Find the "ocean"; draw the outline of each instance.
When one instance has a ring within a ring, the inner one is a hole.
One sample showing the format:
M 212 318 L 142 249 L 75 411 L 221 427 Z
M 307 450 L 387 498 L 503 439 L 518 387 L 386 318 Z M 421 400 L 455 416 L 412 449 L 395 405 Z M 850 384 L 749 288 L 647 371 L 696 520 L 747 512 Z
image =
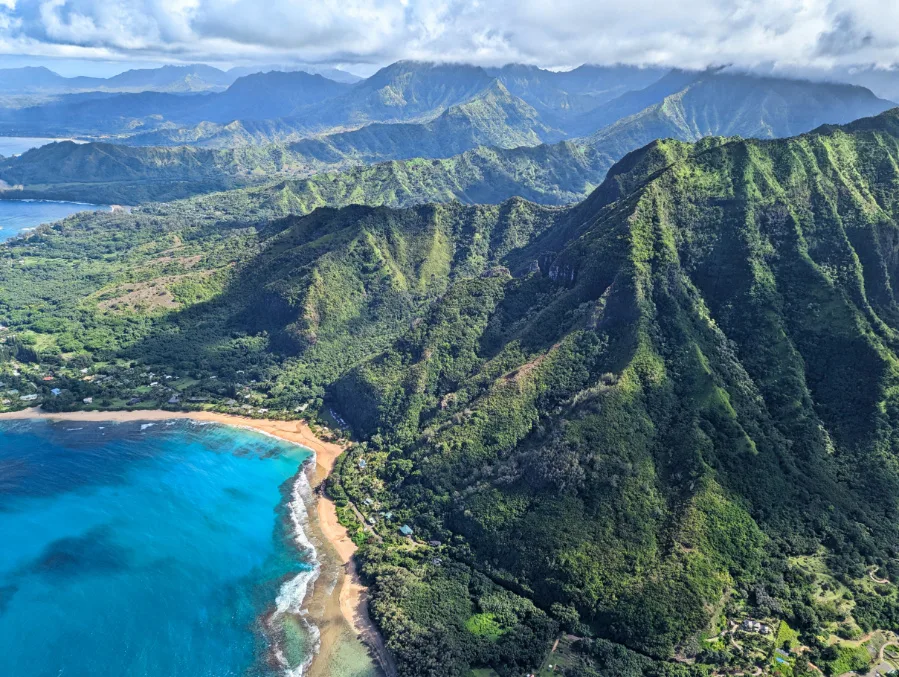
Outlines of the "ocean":
M 6 137 L 0 136 L 0 156 L 8 157 L 15 155 L 19 155 L 30 149 L 40 147 L 54 142 L 67 140 L 65 139 L 34 137 Z M 79 140 L 74 142 L 81 143 Z
M 107 206 L 73 202 L 34 200 L 0 200 L 0 241 L 11 238 L 23 232 L 43 224 L 55 222 L 75 213 L 85 211 L 109 210 Z
M 301 608 L 306 589 L 318 572 L 315 549 L 305 537 L 304 525 L 309 488 L 303 465 L 312 455 L 308 450 L 250 430 L 181 420 L 155 423 L 85 423 L 34 421 L 0 422 L 0 674 L 7 677 L 115 675 L 119 677 L 199 677 L 301 675 L 316 648 L 317 630 L 305 622 Z

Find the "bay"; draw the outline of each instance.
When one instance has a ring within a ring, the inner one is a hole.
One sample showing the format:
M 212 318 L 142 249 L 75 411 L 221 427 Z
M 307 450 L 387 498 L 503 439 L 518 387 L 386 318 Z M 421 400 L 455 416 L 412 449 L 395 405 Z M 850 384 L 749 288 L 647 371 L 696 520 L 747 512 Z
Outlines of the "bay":
M 0 672 L 6 677 L 115 675 L 119 676 L 218 677 L 226 675 L 280 675 L 303 666 L 314 651 L 316 636 L 298 613 L 306 587 L 317 573 L 314 548 L 303 546 L 300 491 L 308 487 L 301 466 L 312 454 L 303 448 L 250 431 L 224 426 L 177 422 L 102 424 L 31 421 L 0 424 L 0 531 L 3 541 L 0 572 Z
M 110 210 L 110 206 L 73 202 L 34 200 L 0 200 L 0 241 L 8 239 L 41 225 L 54 222 L 76 213 L 86 211 Z
M 55 142 L 69 140 L 79 143 L 81 142 L 71 139 L 46 138 L 38 137 L 6 137 L 0 136 L 0 156 L 8 157 L 14 155 L 20 155 L 28 150 Z

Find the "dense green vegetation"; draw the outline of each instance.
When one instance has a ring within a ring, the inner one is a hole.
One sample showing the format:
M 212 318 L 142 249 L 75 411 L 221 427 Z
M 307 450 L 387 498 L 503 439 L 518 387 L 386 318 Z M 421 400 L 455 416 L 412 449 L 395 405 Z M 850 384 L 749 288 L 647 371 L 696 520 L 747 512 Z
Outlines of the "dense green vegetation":
M 29 107 L 16 106 L 0 111 L 0 130 L 7 134 L 76 135 L 125 139 L 144 145 L 168 145 L 186 143 L 225 146 L 237 144 L 295 140 L 313 134 L 342 131 L 373 123 L 427 122 L 456 107 L 485 98 L 498 88 L 515 90 L 512 99 L 520 109 L 538 109 L 547 127 L 554 127 L 629 90 L 643 88 L 664 73 L 660 69 L 584 66 L 564 74 L 517 66 L 488 72 L 477 66 L 401 61 L 388 66 L 366 79 L 351 86 L 303 72 L 254 74 L 238 79 L 225 92 L 188 97 L 146 92 L 118 95 L 98 93 L 69 97 Z M 28 89 L 20 76 L 14 79 L 19 91 Z
M 517 195 L 538 202 L 556 204 L 576 202 L 599 183 L 612 162 L 610 157 L 570 142 L 509 149 L 481 147 L 451 157 L 433 160 L 418 158 L 358 166 L 356 162 L 337 155 L 321 160 L 302 155 L 292 146 L 250 146 L 221 150 L 186 148 L 143 148 L 104 144 L 53 143 L 15 158 L 0 161 L 0 179 L 7 197 L 75 200 L 109 204 L 132 204 L 179 199 L 193 195 L 252 185 L 282 185 L 286 180 L 302 201 L 317 205 L 340 206 L 353 203 L 406 205 L 455 199 L 470 203 L 499 202 Z
M 825 122 L 840 123 L 882 111 L 890 105 L 858 87 L 714 73 L 674 73 L 642 90 L 621 95 L 581 113 L 578 124 L 589 137 L 552 144 L 542 143 L 563 138 L 556 110 L 572 97 L 546 80 L 545 70 L 508 68 L 497 71 L 497 81 L 486 77 L 488 84 L 427 122 L 368 125 L 356 130 L 285 142 L 297 134 L 272 132 L 286 123 L 268 120 L 252 123 L 272 134 L 247 133 L 245 123 L 228 124 L 215 132 L 206 124 L 201 134 L 224 134 L 223 143 L 237 147 L 213 149 L 186 147 L 132 147 L 108 144 L 56 144 L 0 161 L 0 177 L 9 196 L 131 204 L 176 199 L 196 194 L 287 179 L 307 178 L 306 182 L 291 184 L 300 201 L 313 206 L 341 206 L 352 203 L 400 206 L 455 199 L 471 203 L 497 203 L 515 196 L 550 205 L 578 202 L 603 180 L 608 169 L 626 154 L 660 137 L 691 141 L 718 134 L 752 137 L 780 137 L 810 130 Z M 602 100 L 602 87 L 611 84 L 586 72 L 579 84 L 582 106 Z M 188 144 L 198 140 L 193 130 L 177 140 Z M 535 104 L 511 94 L 500 80 Z M 446 101 L 445 97 L 429 101 L 436 106 Z
M 195 148 L 186 146 L 169 148 L 160 147 L 142 148 L 103 143 L 79 144 L 64 140 L 27 151 L 22 156 L 0 160 L 0 178 L 5 197 L 20 199 L 56 199 L 130 205 L 153 201 L 177 199 L 196 194 L 270 182 L 272 176 L 306 175 L 328 169 L 331 165 L 304 158 L 283 146 L 250 146 L 218 150 Z
M 371 610 L 403 675 L 465 675 L 473 665 L 516 676 L 539 667 L 560 630 L 576 636 L 562 664 L 571 675 L 703 675 L 722 667 L 800 675 L 862 666 L 865 631 L 898 631 L 899 484 L 899 308 L 894 292 L 899 272 L 899 111 L 777 141 L 710 138 L 697 143 L 655 142 L 625 157 L 586 201 L 572 207 L 544 207 L 516 198 L 494 206 L 422 205 L 406 209 L 360 206 L 314 210 L 313 185 L 238 191 L 118 214 L 76 216 L 1 247 L 0 320 L 7 327 L 0 372 L 6 388 L 38 396 L 46 407 L 205 406 L 254 415 L 305 415 L 329 418 L 352 429 L 358 443 L 341 458 L 329 489 L 360 548 L 361 569 L 371 586 Z M 741 626 L 761 618 L 768 632 Z M 27 406 L 7 395 L 7 408 Z

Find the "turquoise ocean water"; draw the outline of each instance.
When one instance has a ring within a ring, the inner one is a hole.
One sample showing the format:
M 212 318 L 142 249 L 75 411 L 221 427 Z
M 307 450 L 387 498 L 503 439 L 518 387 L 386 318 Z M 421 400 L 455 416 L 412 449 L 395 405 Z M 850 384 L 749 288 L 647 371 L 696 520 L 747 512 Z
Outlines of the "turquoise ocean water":
M 0 200 L 0 241 L 11 238 L 26 230 L 35 228 L 40 225 L 57 221 L 78 212 L 85 211 L 108 210 L 108 206 L 69 202 L 34 200 Z
M 302 466 L 311 451 L 243 429 L 179 421 L 148 424 L 0 422 L 0 673 L 5 677 L 77 677 L 98 676 L 208 677 L 299 674 L 315 649 L 316 633 L 299 614 L 307 586 L 317 575 L 315 552 L 303 533 L 308 486 Z

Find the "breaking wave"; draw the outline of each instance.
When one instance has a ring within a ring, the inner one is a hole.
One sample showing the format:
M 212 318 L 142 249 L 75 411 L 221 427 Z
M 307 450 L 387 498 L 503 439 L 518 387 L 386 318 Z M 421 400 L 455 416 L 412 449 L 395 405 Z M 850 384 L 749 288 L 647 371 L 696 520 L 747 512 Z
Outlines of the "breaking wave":
M 276 638 L 274 642 L 274 655 L 288 677 L 302 677 L 305 673 L 319 649 L 320 643 L 319 629 L 308 620 L 304 606 L 310 590 L 320 574 L 320 567 L 317 550 L 308 535 L 309 519 L 309 509 L 313 503 L 313 494 L 309 481 L 307 471 L 310 466 L 314 467 L 315 457 L 313 454 L 303 465 L 297 475 L 292 488 L 291 499 L 287 505 L 296 546 L 312 566 L 309 570 L 303 571 L 284 583 L 281 587 L 275 601 L 275 609 L 268 621 L 270 629 Z M 309 650 L 303 664 L 291 666 L 285 655 L 281 630 L 286 615 L 300 619 L 304 626 L 309 640 Z

